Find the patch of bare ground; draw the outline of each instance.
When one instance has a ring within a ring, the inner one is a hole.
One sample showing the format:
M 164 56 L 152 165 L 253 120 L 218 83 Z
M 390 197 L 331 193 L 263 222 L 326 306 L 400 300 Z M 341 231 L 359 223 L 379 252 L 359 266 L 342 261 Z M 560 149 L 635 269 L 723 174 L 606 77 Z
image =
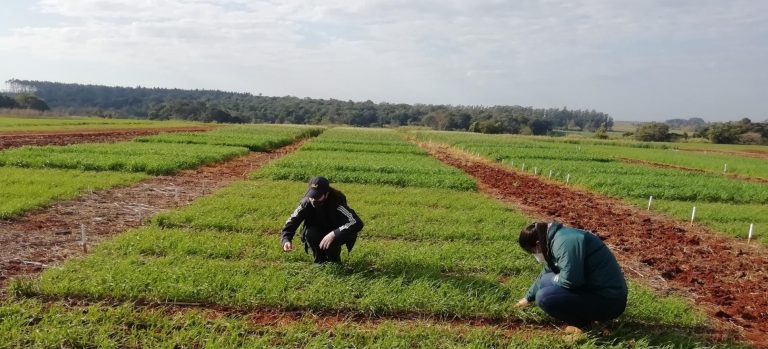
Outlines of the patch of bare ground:
M 680 151 L 696 152 L 703 153 L 716 153 L 728 155 L 732 155 L 755 158 L 768 159 L 768 150 L 763 151 L 755 149 L 753 150 L 744 150 L 740 151 L 736 150 L 729 150 L 719 149 L 715 150 L 711 149 L 687 148 L 681 148 Z
M 73 256 L 81 255 L 86 252 L 80 244 L 80 226 L 84 226 L 87 236 L 87 246 L 92 246 L 109 237 L 141 225 L 149 218 L 161 211 L 185 205 L 197 198 L 211 193 L 215 190 L 233 181 L 247 178 L 248 174 L 268 162 L 298 149 L 302 141 L 266 153 L 254 152 L 226 161 L 180 172 L 171 176 L 157 176 L 132 185 L 84 194 L 72 200 L 58 202 L 46 208 L 35 210 L 21 216 L 7 220 L 0 220 L 0 296 L 7 280 L 16 276 L 36 274 L 46 268 Z
M 623 158 L 619 158 L 619 160 L 626 163 L 637 164 L 659 168 L 680 170 L 685 171 L 699 173 L 715 173 L 701 169 L 667 164 L 653 162 L 635 159 Z M 733 173 L 729 173 L 724 175 L 731 178 L 752 182 L 763 183 L 768 183 L 768 178 L 753 177 L 741 175 Z
M 139 136 L 154 135 L 162 133 L 177 132 L 196 132 L 209 131 L 217 126 L 210 126 L 179 127 L 159 128 L 135 128 L 113 129 L 85 129 L 74 131 L 70 130 L 62 131 L 48 131 L 44 132 L 34 131 L 28 131 L 0 132 L 0 149 L 10 148 L 23 146 L 64 145 L 84 143 L 107 143 L 130 140 Z
M 297 310 L 267 307 L 258 308 L 230 306 L 212 303 L 159 302 L 133 299 L 129 303 L 138 310 L 146 309 L 159 311 L 168 315 L 196 313 L 203 312 L 208 320 L 235 316 L 240 317 L 254 325 L 278 328 L 292 325 L 299 321 L 309 319 L 322 330 L 331 330 L 336 326 L 351 323 L 361 327 L 373 329 L 384 322 L 395 321 L 400 323 L 417 325 L 424 322 L 428 322 L 438 325 L 456 326 L 457 331 L 463 328 L 491 328 L 499 331 L 506 336 L 518 336 L 522 333 L 533 332 L 562 333 L 559 327 L 550 323 L 539 323 L 522 321 L 518 319 L 507 319 L 476 317 L 467 317 L 445 316 L 412 312 L 379 313 L 375 314 L 362 312 L 355 310 Z M 94 305 L 107 306 L 118 306 L 126 304 L 126 301 L 105 299 L 93 300 L 85 298 L 49 299 L 37 296 L 38 299 L 50 304 L 57 303 L 73 309 L 86 308 Z M 638 329 L 659 330 L 658 326 L 643 324 L 635 324 Z M 688 329 L 692 331 L 699 331 L 702 329 Z
M 556 220 L 568 225 L 595 232 L 616 253 L 629 277 L 654 288 L 661 293 L 671 292 L 687 296 L 711 316 L 716 331 L 723 333 L 734 329 L 758 347 L 768 347 L 768 260 L 765 247 L 747 244 L 718 234 L 700 226 L 681 223 L 671 218 L 641 210 L 615 199 L 602 196 L 528 174 L 516 172 L 484 159 L 472 156 L 441 144 L 420 143 L 430 154 L 443 162 L 466 172 L 477 180 L 482 191 L 500 200 L 514 204 L 530 215 L 544 219 Z

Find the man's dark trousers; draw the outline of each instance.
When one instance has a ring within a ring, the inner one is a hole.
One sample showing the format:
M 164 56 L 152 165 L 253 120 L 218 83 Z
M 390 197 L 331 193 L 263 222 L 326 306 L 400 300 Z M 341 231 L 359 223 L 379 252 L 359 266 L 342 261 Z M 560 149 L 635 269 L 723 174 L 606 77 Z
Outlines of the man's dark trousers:
M 338 239 L 334 239 L 330 246 L 327 250 L 322 250 L 319 246 L 324 236 L 331 232 L 331 230 L 327 230 L 314 226 L 306 228 L 305 235 L 305 239 L 306 243 L 312 252 L 314 257 L 314 263 L 319 264 L 330 262 L 341 263 L 341 259 L 340 258 L 342 245 L 339 243 Z

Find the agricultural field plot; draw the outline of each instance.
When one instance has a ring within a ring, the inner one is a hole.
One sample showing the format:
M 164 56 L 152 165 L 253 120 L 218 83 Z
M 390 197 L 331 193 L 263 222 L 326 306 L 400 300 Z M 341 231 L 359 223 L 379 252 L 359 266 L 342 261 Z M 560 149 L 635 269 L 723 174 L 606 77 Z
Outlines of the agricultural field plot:
M 436 141 L 448 143 L 459 149 L 486 157 L 516 170 L 575 185 L 603 194 L 620 198 L 641 207 L 646 207 L 649 197 L 653 196 L 652 210 L 663 212 L 682 219 L 691 219 L 692 207 L 697 206 L 698 222 L 719 231 L 743 238 L 751 223 L 756 231 L 765 231 L 768 226 L 764 221 L 768 214 L 768 185 L 764 183 L 752 183 L 715 174 L 656 168 L 639 164 L 627 164 L 616 161 L 614 157 L 643 151 L 647 149 L 616 147 L 601 147 L 598 151 L 592 150 L 593 146 L 587 145 L 532 141 L 515 137 L 490 136 L 486 142 L 482 142 L 483 135 L 423 132 L 417 134 L 417 139 Z M 612 154 L 609 149 L 616 149 Z M 755 167 L 766 167 L 762 164 Z
M 180 127 L 201 126 L 206 125 L 202 123 L 183 121 L 157 121 L 133 119 L 110 119 L 87 117 L 37 117 L 5 115 L 0 115 L 0 133 L 30 132 L 37 131 L 41 132 L 62 131 L 95 130 L 124 129 L 159 128 L 171 128 Z
M 514 308 L 541 267 L 516 245 L 519 229 L 534 219 L 478 192 L 472 178 L 412 148 L 396 131 L 332 129 L 305 144 L 306 148 L 263 168 L 249 180 L 234 183 L 181 209 L 156 215 L 150 225 L 123 234 L 96 247 L 91 254 L 46 270 L 39 278 L 12 280 L 7 292 L 15 298 L 0 304 L 0 340 L 20 347 L 69 346 L 199 346 L 350 347 L 463 347 L 570 348 L 735 347 L 735 342 L 711 343 L 709 320 L 688 301 L 674 296 L 660 296 L 631 280 L 628 310 L 611 327 L 610 335 L 592 333 L 572 340 L 550 330 L 553 324 L 538 308 Z M 313 266 L 295 237 L 296 252 L 285 253 L 280 250 L 279 230 L 305 191 L 307 178 L 321 174 L 330 178 L 334 186 L 343 191 L 366 225 L 352 253 L 343 253 L 344 265 Z M 301 173 L 292 181 L 278 180 L 274 174 L 287 169 Z
M 18 280 L 11 287 L 14 293 L 28 297 L 42 296 L 48 299 L 65 299 L 201 303 L 212 307 L 225 306 L 243 312 L 276 309 L 280 311 L 343 312 L 343 316 L 406 317 L 420 318 L 429 323 L 441 319 L 460 318 L 546 325 L 547 321 L 541 311 L 515 309 L 514 304 L 538 272 L 538 264 L 515 245 L 516 231 L 530 219 L 493 200 L 472 192 L 421 188 L 382 188 L 378 186 L 349 184 L 339 185 L 366 223 L 361 239 L 350 255 L 344 254 L 345 266 L 313 267 L 304 252 L 283 253 L 280 249 L 277 231 L 306 187 L 305 183 L 260 180 L 237 184 L 187 208 L 157 217 L 153 226 L 132 231 L 102 245 L 91 255 L 45 272 L 39 280 Z M 656 296 L 642 286 L 630 283 L 630 304 L 617 331 L 617 338 L 585 339 L 585 347 L 611 347 L 620 343 L 676 343 L 681 346 L 697 347 L 704 344 L 705 317 L 682 299 Z M 242 194 L 256 201 L 267 201 L 239 221 L 248 222 L 233 230 L 203 228 L 208 217 L 239 210 L 242 201 L 234 194 Z M 373 206 L 384 196 L 410 198 L 411 215 L 401 215 L 378 220 Z M 415 239 L 404 237 L 414 216 L 426 214 L 437 201 L 445 208 L 435 213 L 435 221 L 420 228 L 434 234 L 424 234 Z M 474 233 L 474 238 L 457 239 L 439 234 L 444 227 L 436 222 L 449 222 Z M 418 326 L 403 330 L 399 340 L 409 347 L 415 344 L 408 334 L 421 331 Z M 459 346 L 473 336 L 460 335 L 441 339 Z M 540 343 L 550 336 L 521 331 L 534 343 Z M 454 216 L 460 210 L 478 219 L 458 223 Z M 185 217 L 183 227 L 169 227 L 169 217 Z M 344 340 L 344 336 L 327 338 L 313 334 L 303 340 Z M 476 329 L 485 333 L 497 331 L 492 325 Z M 373 326 L 373 334 L 386 328 L 386 323 Z M 516 337 L 503 336 L 495 339 L 506 343 Z M 509 236 L 508 240 L 499 240 L 499 229 Z M 106 320 L 101 331 L 114 331 Z M 26 330 L 11 326 L 14 333 Z M 289 345 L 296 345 L 296 339 L 289 339 Z M 431 335 L 429 341 L 439 340 Z
M 140 142 L 151 142 L 174 143 L 219 145 L 245 147 L 253 151 L 265 151 L 287 145 L 301 138 L 314 137 L 321 133 L 324 129 L 316 127 L 293 125 L 243 125 L 239 126 L 230 126 L 203 133 L 179 133 L 142 137 L 135 139 Z
M 145 174 L 129 173 L 105 172 L 98 173 L 69 170 L 47 169 L 29 169 L 6 167 L 0 167 L 0 199 L 0 219 L 6 219 L 17 215 L 35 208 L 41 207 L 53 201 L 72 198 L 84 191 L 103 189 L 137 182 L 147 177 Z
M 189 144 L 123 142 L 110 144 L 89 144 L 62 146 L 23 147 L 0 152 L 0 165 L 31 168 L 62 168 L 101 171 L 112 171 L 143 172 L 153 175 L 173 174 L 178 170 L 192 168 L 205 164 L 224 160 L 248 153 L 248 148 Z
M 430 157 L 416 146 L 408 143 L 395 132 L 386 130 L 363 130 L 335 128 L 325 132 L 297 152 L 267 166 L 253 176 L 260 178 L 267 178 L 275 180 L 290 180 L 305 181 L 315 174 L 322 173 L 332 182 L 351 183 L 361 183 L 403 186 L 438 187 L 465 190 L 475 190 L 476 183 L 460 171 L 443 165 L 438 161 Z M 348 152 L 342 149 L 348 145 L 353 150 Z

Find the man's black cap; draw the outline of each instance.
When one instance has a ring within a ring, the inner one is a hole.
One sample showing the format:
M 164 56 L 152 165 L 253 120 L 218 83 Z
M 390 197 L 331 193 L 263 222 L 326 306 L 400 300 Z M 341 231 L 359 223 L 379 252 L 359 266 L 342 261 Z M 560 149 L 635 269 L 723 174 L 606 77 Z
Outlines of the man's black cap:
M 305 197 L 311 198 L 313 199 L 317 199 L 326 194 L 330 190 L 330 185 L 329 181 L 325 178 L 320 176 L 315 177 L 311 178 L 308 184 L 308 189 L 306 193 L 305 192 Z

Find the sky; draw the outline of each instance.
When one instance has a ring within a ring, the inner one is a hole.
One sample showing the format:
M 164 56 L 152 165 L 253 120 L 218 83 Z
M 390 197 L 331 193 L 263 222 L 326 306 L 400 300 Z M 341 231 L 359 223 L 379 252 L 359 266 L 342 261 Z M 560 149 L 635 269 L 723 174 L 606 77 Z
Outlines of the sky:
M 593 109 L 611 114 L 615 120 L 660 121 L 672 118 L 701 117 L 709 121 L 737 120 L 747 116 L 754 121 L 768 121 L 768 1 L 716 0 L 437 0 L 431 1 L 409 0 L 374 1 L 336 0 L 310 1 L 284 0 L 257 1 L 245 0 L 3 0 L 0 16 L 0 78 L 110 85 L 224 90 L 276 96 L 291 96 L 377 102 L 471 105 L 519 105 L 546 108 Z

